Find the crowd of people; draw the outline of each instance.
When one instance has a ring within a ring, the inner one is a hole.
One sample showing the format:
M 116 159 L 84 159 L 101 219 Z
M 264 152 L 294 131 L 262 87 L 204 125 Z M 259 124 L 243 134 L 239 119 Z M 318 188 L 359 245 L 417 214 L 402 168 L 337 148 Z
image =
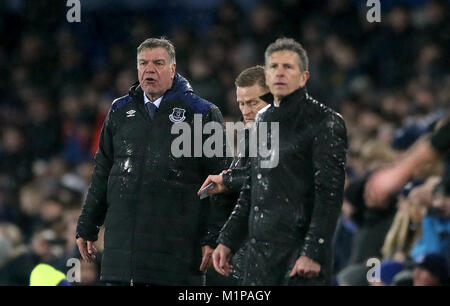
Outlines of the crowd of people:
M 128 93 L 129 89 L 137 80 L 136 65 L 136 47 L 148 37 L 165 36 L 175 44 L 177 58 L 177 72 L 188 79 L 196 94 L 218 105 L 226 121 L 238 122 L 241 115 L 236 101 L 234 81 L 241 70 L 264 62 L 264 49 L 279 36 L 293 37 L 303 44 L 309 55 L 310 78 L 306 87 L 310 94 L 341 114 L 347 127 L 349 148 L 347 160 L 345 196 L 334 242 L 335 261 L 334 270 L 336 285 L 369 285 L 367 259 L 378 258 L 381 262 L 381 280 L 376 284 L 443 284 L 448 281 L 450 216 L 449 159 L 444 154 L 440 161 L 420 171 L 383 205 L 368 204 L 364 192 L 369 176 L 380 167 L 401 160 L 420 139 L 432 133 L 448 115 L 450 96 L 450 79 L 448 57 L 450 45 L 447 1 L 431 0 L 418 4 L 412 1 L 384 10 L 380 23 L 370 23 L 365 19 L 367 8 L 349 0 L 317 1 L 254 1 L 251 7 L 242 8 L 236 1 L 224 0 L 208 12 L 213 22 L 200 31 L 187 19 L 180 19 L 168 32 L 163 19 L 152 20 L 146 10 L 123 14 L 112 9 L 84 15 L 81 24 L 67 24 L 64 6 L 49 10 L 49 18 L 42 19 L 39 13 L 48 6 L 49 1 L 24 1 L 21 12 L 1 3 L 0 33 L 6 39 L 0 47 L 0 69 L 3 75 L 0 93 L 0 285 L 29 285 L 31 271 L 39 263 L 47 263 L 62 271 L 68 271 L 67 258 L 81 258 L 75 243 L 76 225 L 91 178 L 101 128 L 113 100 Z M 81 261 L 81 284 L 99 284 L 100 255 L 97 262 Z M 96 246 L 102 252 L 102 233 Z

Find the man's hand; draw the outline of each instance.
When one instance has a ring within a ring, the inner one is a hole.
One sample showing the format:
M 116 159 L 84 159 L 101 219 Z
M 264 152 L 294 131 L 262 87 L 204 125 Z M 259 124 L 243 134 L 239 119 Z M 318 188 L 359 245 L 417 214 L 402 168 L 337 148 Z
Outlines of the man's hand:
M 307 278 L 309 279 L 314 278 L 318 276 L 321 268 L 321 265 L 313 260 L 305 256 L 300 256 L 297 260 L 289 276 L 290 277 L 297 275 L 300 277 Z
M 219 244 L 214 251 L 212 257 L 215 270 L 222 275 L 227 276 L 229 276 L 232 270 L 232 266 L 228 263 L 231 257 L 231 250 L 223 244 Z
M 224 184 L 223 182 L 222 175 L 224 173 L 228 171 L 224 170 L 221 174 L 217 175 L 209 175 L 200 188 L 197 194 L 200 195 L 202 189 L 212 182 L 213 184 L 214 182 L 213 187 L 207 190 L 207 194 L 216 194 L 221 193 L 228 190 Z
M 213 267 L 212 256 L 214 249 L 207 245 L 206 245 L 202 247 L 202 261 L 199 269 L 201 270 L 199 271 L 204 271 L 212 267 Z
M 94 262 L 95 260 L 97 251 L 94 245 L 93 241 L 87 241 L 79 236 L 76 241 L 78 247 L 81 255 L 83 259 L 89 262 Z

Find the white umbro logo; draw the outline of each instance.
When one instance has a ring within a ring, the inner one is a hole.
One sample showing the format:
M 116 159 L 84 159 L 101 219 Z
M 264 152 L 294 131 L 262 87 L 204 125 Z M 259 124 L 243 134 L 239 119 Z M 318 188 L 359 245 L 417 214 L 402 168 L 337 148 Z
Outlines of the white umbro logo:
M 126 112 L 128 118 L 129 117 L 134 117 L 136 112 L 135 110 L 130 110 Z

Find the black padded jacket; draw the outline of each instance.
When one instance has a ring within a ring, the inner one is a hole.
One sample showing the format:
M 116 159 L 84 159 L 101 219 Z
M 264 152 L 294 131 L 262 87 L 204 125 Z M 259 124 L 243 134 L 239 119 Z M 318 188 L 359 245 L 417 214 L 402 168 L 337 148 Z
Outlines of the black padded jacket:
M 177 122 L 187 123 L 191 129 L 191 144 L 199 143 L 194 138 L 194 115 L 201 115 L 200 130 L 208 122 L 216 122 L 223 126 L 223 119 L 220 111 L 215 105 L 195 96 L 189 83 L 177 73 L 172 86 L 166 93 L 152 121 L 144 105 L 143 92 L 139 85 L 132 87 L 128 95 L 114 101 L 102 129 L 98 150 L 95 156 L 95 166 L 90 187 L 78 221 L 77 235 L 87 240 L 96 241 L 100 225 L 105 224 L 104 249 L 101 268 L 101 279 L 107 281 L 178 285 L 201 285 L 201 274 L 199 270 L 201 259 L 201 246 L 208 245 L 215 247 L 218 233 L 223 222 L 223 214 L 214 211 L 221 206 L 210 203 L 210 199 L 200 200 L 196 193 L 207 174 L 220 172 L 229 165 L 230 160 L 225 157 L 226 142 L 223 143 L 222 157 L 194 157 L 198 152 L 188 145 L 189 154 L 178 158 L 172 152 L 173 141 L 181 135 L 170 131 Z M 207 137 L 200 135 L 200 146 Z

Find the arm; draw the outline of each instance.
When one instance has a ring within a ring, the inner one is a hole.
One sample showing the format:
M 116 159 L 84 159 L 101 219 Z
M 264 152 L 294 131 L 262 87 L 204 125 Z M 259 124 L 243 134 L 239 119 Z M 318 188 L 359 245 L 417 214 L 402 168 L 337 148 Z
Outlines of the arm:
M 313 142 L 313 158 L 315 194 L 311 219 L 308 231 L 306 235 L 301 255 L 306 257 L 320 264 L 324 262 L 330 247 L 342 205 L 345 176 L 345 170 L 347 146 L 347 140 L 345 124 L 341 117 L 337 115 L 333 116 L 321 123 L 316 136 Z
M 246 177 L 245 182 L 242 187 L 237 203 L 227 221 L 221 230 L 217 242 L 228 247 L 233 253 L 238 249 L 246 237 L 248 233 L 248 220 L 250 212 L 251 198 L 251 179 L 250 172 L 251 162 L 249 161 L 247 165 L 247 171 L 248 175 Z
M 80 237 L 88 241 L 97 241 L 99 228 L 103 224 L 107 209 L 106 196 L 108 179 L 111 168 L 113 164 L 113 155 L 112 136 L 110 122 L 111 110 L 105 121 L 101 132 L 98 150 L 94 158 L 94 167 L 91 184 L 88 190 L 87 196 L 80 215 L 77 226 L 77 238 Z
M 368 206 L 377 207 L 384 207 L 388 196 L 396 191 L 406 184 L 417 170 L 422 168 L 428 164 L 432 163 L 438 160 L 442 154 L 446 152 L 450 147 L 450 121 L 445 124 L 430 138 L 422 138 L 417 142 L 405 153 L 405 157 L 394 165 L 378 170 L 370 177 L 366 187 L 365 194 L 366 202 Z
M 218 240 L 218 245 L 214 251 L 212 257 L 215 270 L 219 273 L 225 276 L 229 276 L 232 270 L 232 266 L 228 263 L 231 258 L 233 252 L 234 254 L 246 237 L 248 232 L 248 222 L 250 207 L 251 188 L 250 185 L 250 176 L 248 176 L 243 186 L 236 206 L 235 207 L 228 220 L 220 232 Z
M 429 140 L 421 139 L 405 154 L 405 158 L 392 166 L 381 169 L 377 171 L 370 177 L 366 187 L 365 193 L 366 201 L 368 207 L 384 207 L 384 205 L 388 196 L 396 191 L 406 184 L 413 175 L 416 170 L 431 162 L 436 160 L 439 155 L 437 153 L 430 144 Z
M 200 188 L 197 195 L 200 195 L 200 191 L 205 187 L 212 182 L 214 183 L 213 187 L 206 192 L 209 194 L 227 193 L 231 192 L 231 197 L 238 197 L 241 190 L 241 188 L 245 181 L 246 175 L 246 165 L 248 158 L 248 153 L 243 156 L 238 156 L 234 158 L 228 170 L 223 170 L 220 174 L 216 175 L 209 175 Z M 248 130 L 245 134 L 245 138 L 241 141 L 245 144 L 245 147 L 248 147 Z
M 203 200 L 203 209 L 205 224 L 204 232 L 202 240 L 202 246 L 207 246 L 215 247 L 217 238 L 221 227 L 222 227 L 232 209 L 227 201 L 224 201 L 221 195 L 215 195 Z M 230 163 L 230 159 L 226 157 L 227 147 L 226 137 L 224 133 L 223 138 L 223 145 L 221 149 L 222 157 L 218 156 L 210 157 L 203 157 L 203 173 L 209 174 L 210 173 L 220 173 L 222 170 L 227 168 Z M 210 122 L 216 122 L 224 129 L 223 118 L 219 109 L 215 105 L 208 112 L 204 119 L 203 124 Z
M 246 129 L 244 138 L 240 140 L 240 145 L 244 144 L 243 145 L 245 149 L 245 154 L 242 156 L 241 154 L 234 158 L 229 170 L 222 174 L 223 179 L 223 183 L 227 189 L 236 194 L 239 194 L 244 183 L 247 175 L 247 171 L 246 164 L 248 160 L 249 152 L 249 131 L 250 130 Z
M 222 174 L 222 178 L 224 186 L 229 190 L 234 193 L 239 193 L 245 181 L 246 175 L 246 168 L 244 167 L 235 167 L 230 169 L 230 171 L 225 172 Z

